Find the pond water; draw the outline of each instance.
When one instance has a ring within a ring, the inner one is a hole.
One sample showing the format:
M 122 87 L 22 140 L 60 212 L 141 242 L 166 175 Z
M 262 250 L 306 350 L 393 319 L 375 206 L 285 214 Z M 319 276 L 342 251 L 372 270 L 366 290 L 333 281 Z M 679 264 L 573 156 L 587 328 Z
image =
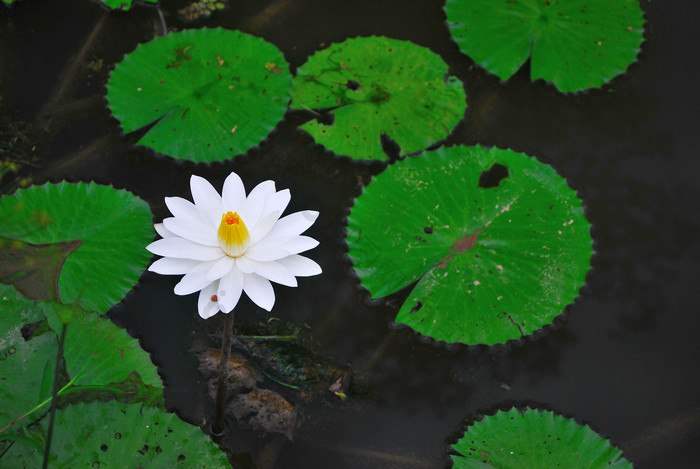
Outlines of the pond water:
M 595 241 L 593 268 L 581 297 L 562 319 L 538 338 L 498 349 L 448 347 L 428 342 L 409 330 L 391 327 L 406 290 L 379 301 L 369 302 L 351 272 L 343 244 L 344 220 L 362 186 L 385 168 L 382 164 L 364 164 L 333 156 L 296 128 L 309 115 L 293 111 L 259 147 L 228 162 L 209 165 L 180 162 L 135 145 L 136 135 L 123 136 L 106 107 L 105 84 L 112 66 L 139 44 L 163 32 L 157 9 L 138 5 L 129 12 L 108 12 L 89 0 L 21 0 L 11 9 L 0 8 L 0 121 L 4 138 L 22 133 L 21 150 L 33 158 L 24 171 L 35 182 L 92 180 L 130 190 L 148 202 L 157 221 L 168 215 L 163 196 L 189 196 L 189 175 L 200 174 L 219 188 L 231 170 L 241 175 L 248 189 L 269 178 L 293 193 L 289 211 L 316 209 L 322 214 L 308 234 L 321 242 L 309 255 L 323 267 L 323 275 L 300 280 L 298 288 L 275 287 L 276 305 L 269 315 L 244 298 L 234 312 L 241 327 L 273 317 L 304 329 L 310 350 L 340 366 L 347 366 L 372 384 L 372 392 L 307 407 L 292 442 L 279 435 L 262 437 L 251 432 L 233 432 L 221 441 L 239 467 L 250 467 L 248 453 L 253 453 L 261 467 L 280 468 L 324 467 L 439 468 L 447 466 L 446 442 L 458 435 L 463 421 L 508 402 L 537 403 L 585 422 L 617 444 L 637 467 L 694 467 L 700 435 L 699 360 L 700 301 L 696 291 L 700 271 L 698 162 L 698 25 L 700 8 L 694 1 L 641 2 L 648 22 L 639 62 L 603 90 L 563 96 L 546 84 L 528 82 L 528 65 L 505 84 L 472 64 L 450 39 L 440 0 L 359 0 L 351 3 L 328 0 L 238 0 L 208 19 L 192 24 L 182 23 L 174 13 L 188 2 L 162 1 L 164 20 L 170 30 L 216 25 L 261 36 L 281 49 L 294 69 L 318 48 L 357 35 L 381 35 L 413 41 L 438 53 L 465 84 L 468 106 L 464 119 L 449 138 L 450 143 L 494 145 L 535 155 L 554 166 L 584 198 Z M 145 273 L 134 291 L 110 312 L 115 322 L 127 328 L 150 353 L 166 383 L 166 405 L 187 421 L 198 425 L 213 416 L 213 406 L 191 349 L 201 338 L 202 322 L 196 315 L 196 295 L 177 297 L 172 291 L 177 279 Z

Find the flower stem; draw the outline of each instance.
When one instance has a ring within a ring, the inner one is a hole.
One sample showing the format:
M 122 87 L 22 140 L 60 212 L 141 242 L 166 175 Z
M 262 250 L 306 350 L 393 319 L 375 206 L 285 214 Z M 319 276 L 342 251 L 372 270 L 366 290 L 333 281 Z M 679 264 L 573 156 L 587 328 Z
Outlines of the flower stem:
M 234 318 L 232 312 L 226 315 L 223 332 L 221 357 L 219 365 L 219 377 L 217 387 L 215 413 L 212 430 L 215 435 L 219 435 L 223 433 L 225 428 L 225 406 L 227 394 L 227 379 L 228 367 L 230 359 L 233 325 Z
M 63 351 L 67 327 L 67 325 L 64 321 L 62 328 L 60 337 L 53 382 L 52 399 L 49 414 L 48 432 L 47 433 L 45 447 L 44 451 L 42 468 L 47 469 L 49 460 L 51 443 L 52 439 L 54 424 L 57 401 L 57 397 L 59 389 L 59 374 L 61 363 L 63 356 Z

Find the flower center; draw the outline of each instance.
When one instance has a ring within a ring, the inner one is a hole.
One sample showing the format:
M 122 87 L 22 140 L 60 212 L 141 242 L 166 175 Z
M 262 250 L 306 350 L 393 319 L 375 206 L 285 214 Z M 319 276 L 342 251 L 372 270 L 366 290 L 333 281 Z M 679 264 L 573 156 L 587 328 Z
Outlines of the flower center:
M 244 254 L 249 244 L 249 234 L 246 225 L 236 212 L 227 211 L 222 217 L 218 232 L 218 240 L 220 246 L 229 257 L 239 257 Z

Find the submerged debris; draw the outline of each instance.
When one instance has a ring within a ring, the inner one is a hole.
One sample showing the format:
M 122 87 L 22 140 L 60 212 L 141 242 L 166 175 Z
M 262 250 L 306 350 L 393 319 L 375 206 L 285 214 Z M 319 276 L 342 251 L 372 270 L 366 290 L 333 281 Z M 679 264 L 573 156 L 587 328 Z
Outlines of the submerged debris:
M 209 17 L 214 11 L 225 9 L 227 6 L 227 0 L 200 0 L 190 4 L 190 5 L 177 11 L 180 18 L 186 21 L 195 21 L 195 20 Z

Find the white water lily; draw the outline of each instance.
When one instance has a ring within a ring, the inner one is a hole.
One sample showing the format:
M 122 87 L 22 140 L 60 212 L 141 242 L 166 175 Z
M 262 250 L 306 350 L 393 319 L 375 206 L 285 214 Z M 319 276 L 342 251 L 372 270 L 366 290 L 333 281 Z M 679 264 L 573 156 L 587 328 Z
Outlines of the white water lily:
M 152 264 L 148 270 L 165 275 L 185 275 L 173 289 L 177 295 L 187 295 L 199 291 L 198 310 L 201 317 L 206 319 L 221 311 L 225 313 L 231 312 L 244 292 L 254 303 L 270 312 L 276 298 L 270 281 L 287 286 L 297 286 L 296 278 L 321 274 L 321 268 L 317 263 L 298 254 L 318 246 L 318 241 L 301 234 L 311 226 L 318 216 L 318 212 L 309 210 L 294 213 L 280 218 L 291 199 L 289 189 L 277 191 L 273 181 L 265 181 L 256 186 L 247 196 L 239 175 L 232 173 L 225 180 L 221 196 L 205 178 L 192 175 L 190 185 L 194 203 L 179 197 L 166 197 L 165 202 L 173 217 L 166 218 L 154 228 L 163 237 L 146 247 L 152 253 L 163 257 Z

